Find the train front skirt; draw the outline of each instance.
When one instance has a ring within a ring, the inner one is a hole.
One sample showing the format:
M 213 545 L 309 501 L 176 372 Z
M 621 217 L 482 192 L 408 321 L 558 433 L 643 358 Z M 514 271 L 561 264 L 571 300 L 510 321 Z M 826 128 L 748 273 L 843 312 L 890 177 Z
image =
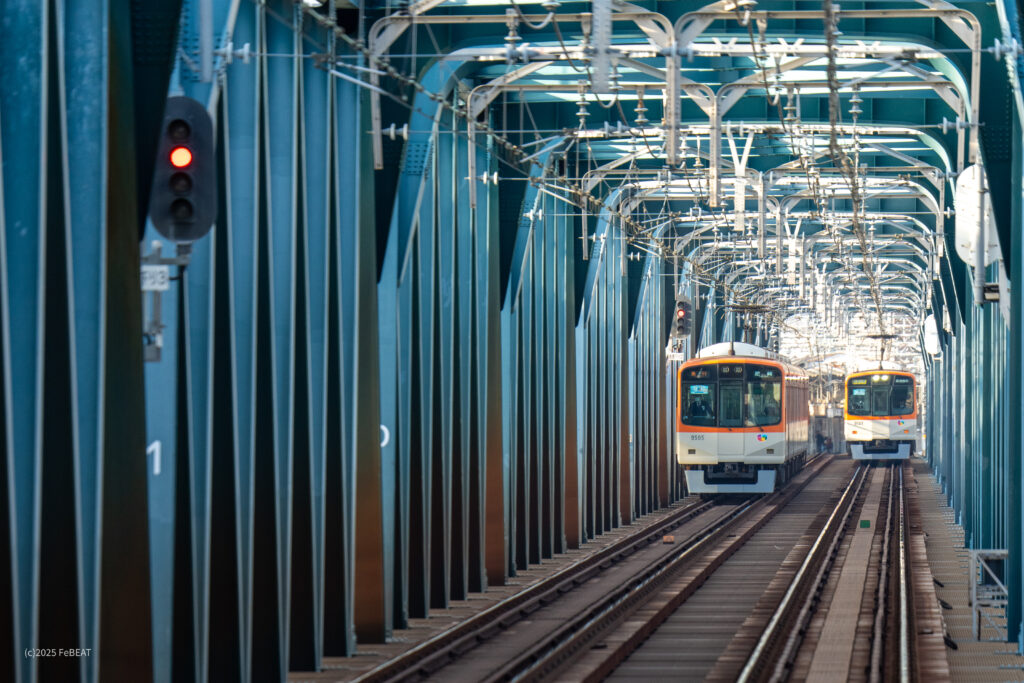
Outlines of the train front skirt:
M 879 460 L 902 459 L 909 459 L 911 455 L 911 447 L 913 442 L 909 441 L 897 441 L 892 444 L 893 447 L 888 449 L 865 449 L 865 442 L 848 442 L 848 446 L 852 459 L 857 460 Z
M 756 480 L 743 480 L 737 479 L 731 482 L 727 481 L 714 481 L 717 477 L 712 476 L 709 482 L 709 473 L 705 468 L 685 470 L 687 489 L 692 494 L 733 493 L 771 493 L 775 490 L 776 478 L 776 470 L 772 468 L 756 469 Z

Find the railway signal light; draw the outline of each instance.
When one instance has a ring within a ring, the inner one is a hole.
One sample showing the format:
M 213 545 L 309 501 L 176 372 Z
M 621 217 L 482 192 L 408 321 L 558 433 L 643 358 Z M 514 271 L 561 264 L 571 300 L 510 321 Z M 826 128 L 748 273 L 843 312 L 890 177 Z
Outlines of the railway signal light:
M 212 121 L 204 106 L 196 100 L 185 97 L 172 97 L 167 100 L 150 197 L 149 216 L 159 233 L 171 241 L 189 243 L 203 237 L 213 225 L 217 212 L 217 182 L 215 148 Z
M 169 159 L 172 165 L 176 168 L 184 168 L 190 165 L 192 158 L 192 151 L 187 147 L 183 146 L 179 146 L 172 149 Z
M 679 299 L 676 303 L 675 315 L 673 325 L 673 335 L 677 338 L 682 338 L 689 335 L 692 330 L 692 318 L 693 310 L 691 302 L 686 299 Z

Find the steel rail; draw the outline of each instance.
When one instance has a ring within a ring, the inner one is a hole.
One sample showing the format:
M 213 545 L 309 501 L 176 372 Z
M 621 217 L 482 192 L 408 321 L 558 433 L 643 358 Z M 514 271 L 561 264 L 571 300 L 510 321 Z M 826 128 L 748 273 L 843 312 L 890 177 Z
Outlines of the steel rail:
M 804 577 L 815 564 L 821 563 L 818 579 L 808 592 L 808 600 L 803 604 L 800 614 L 801 620 L 810 609 L 809 603 L 829 563 L 822 560 L 821 552 L 826 552 L 825 557 L 833 556 L 854 507 L 854 502 L 866 480 L 867 468 L 859 465 L 853 476 L 806 556 L 748 659 L 737 680 L 742 683 L 749 681 L 765 667 L 763 662 L 771 652 L 773 643 L 777 640 L 783 622 L 800 590 Z M 773 672 L 773 680 L 777 679 L 781 669 L 787 666 L 786 657 L 780 657 Z M 785 651 L 795 650 L 796 640 L 792 635 L 786 642 Z M 824 545 L 830 539 L 829 547 L 825 550 Z M 800 629 L 798 624 L 794 631 Z
M 895 477 L 890 475 L 885 529 L 882 539 L 882 544 L 878 586 L 876 590 L 876 609 L 872 633 L 871 652 L 871 658 L 869 672 L 869 683 L 882 683 L 882 653 L 884 646 L 884 631 L 889 569 L 889 551 L 891 543 L 895 486 Z
M 906 521 L 904 501 L 903 466 L 899 465 L 900 482 L 899 487 L 899 572 L 900 576 L 899 647 L 900 677 L 901 683 L 907 683 L 910 679 L 910 661 L 908 623 L 908 604 L 907 600 L 908 590 L 906 539 Z

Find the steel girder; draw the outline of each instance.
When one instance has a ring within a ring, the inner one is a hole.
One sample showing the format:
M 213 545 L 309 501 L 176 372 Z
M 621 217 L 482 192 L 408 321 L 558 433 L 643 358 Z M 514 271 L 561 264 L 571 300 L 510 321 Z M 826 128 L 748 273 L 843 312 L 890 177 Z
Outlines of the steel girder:
M 932 398 L 937 401 L 936 408 L 929 413 L 929 455 L 946 488 L 951 504 L 959 513 L 969 547 L 1007 547 L 1007 489 L 998 482 L 1012 455 L 1007 424 L 1011 402 L 1006 370 L 1009 361 L 1008 329 L 996 308 L 985 309 L 974 308 L 966 324 L 951 335 L 949 344 L 940 358 L 932 360 L 930 373 L 935 381 Z M 943 427 L 945 400 L 954 402 L 947 408 L 960 417 L 953 429 Z
M 193 245 L 190 264 L 165 298 L 166 346 L 161 362 L 146 366 L 147 424 L 151 443 L 159 442 L 161 465 L 152 467 L 149 483 L 152 581 L 154 586 L 154 679 L 169 680 L 171 675 L 203 680 L 283 679 L 290 669 L 318 669 L 324 655 L 350 655 L 357 635 L 383 638 L 384 587 L 366 579 L 384 568 L 382 483 L 377 363 L 376 249 L 371 204 L 373 187 L 358 133 L 365 94 L 301 57 L 313 46 L 332 54 L 345 53 L 334 32 L 290 2 L 260 4 L 213 2 L 212 22 L 217 34 L 213 80 L 207 81 L 187 58 L 178 59 L 175 87 L 206 103 L 217 124 L 223 210 L 210 236 Z M 183 45 L 208 28 L 188 2 L 183 25 Z M 150 226 L 142 246 L 147 253 L 159 238 Z M 162 253 L 173 253 L 173 245 L 162 242 Z
M 583 472 L 576 449 L 579 437 L 576 407 L 581 396 L 576 380 L 576 346 L 572 334 L 575 316 L 575 268 L 571 225 L 565 198 L 541 191 L 536 183 L 530 183 L 524 194 L 522 216 L 518 223 L 502 308 L 503 428 L 505 463 L 509 476 L 508 574 L 582 543 L 581 515 L 585 504 Z M 559 161 L 546 153 L 539 175 Z
M 417 124 L 424 131 L 409 135 L 379 284 L 384 420 L 395 448 L 393 456 L 386 451 L 385 478 L 389 491 L 384 506 L 387 569 L 379 581 L 389 601 L 388 626 L 405 627 L 409 617 L 425 617 L 431 607 L 445 607 L 453 596 L 458 599 L 504 577 L 504 548 L 501 542 L 507 486 L 503 481 L 500 444 L 492 434 L 501 405 L 498 369 L 497 270 L 494 193 L 486 193 L 474 212 L 469 206 L 466 155 L 471 149 L 451 132 L 458 123 L 430 97 L 417 97 Z M 449 67 L 441 65 L 424 77 L 435 93 L 452 98 L 458 81 Z M 485 168 L 490 162 L 487 152 L 473 150 Z
M 648 258 L 643 261 L 642 277 L 629 339 L 629 440 L 632 480 L 633 516 L 639 517 L 682 497 L 685 492 L 685 487 L 671 447 L 675 428 L 674 373 L 665 371 L 666 364 L 662 350 L 668 332 L 665 311 L 671 299 L 666 280 L 671 273 L 667 271 L 668 263 L 660 259 Z
M 0 584 L 4 592 L 0 604 L 0 676 L 12 681 L 124 679 L 152 667 L 145 448 L 138 284 L 136 161 L 132 123 L 136 110 L 131 55 L 133 35 L 125 2 L 17 2 L 6 4 L 0 30 L 0 384 Z M 41 647 L 90 648 L 88 656 L 36 659 L 28 650 Z
M 631 519 L 630 472 L 628 457 L 628 425 L 626 408 L 628 404 L 628 341 L 629 323 L 625 319 L 627 310 L 624 283 L 625 246 L 624 233 L 607 213 L 597 217 L 576 329 L 577 395 L 586 399 L 578 404 L 577 417 L 580 459 L 583 471 L 584 507 L 583 526 L 585 538 L 592 538 Z
M 1021 491 L 1021 413 L 1022 397 L 1021 296 L 1013 294 L 1008 309 L 970 307 L 965 321 L 955 314 L 939 334 L 943 341 L 941 355 L 929 363 L 928 456 L 964 528 L 967 542 L 971 547 L 1005 547 L 1010 551 L 1005 574 L 1011 597 L 1007 610 L 1008 640 L 1020 643 L 1022 606 L 1021 551 L 1022 518 Z M 1022 58 L 1015 54 L 1006 61 L 1013 102 L 1011 109 L 1012 169 L 1008 190 L 1011 197 L 1010 228 L 999 232 L 1010 235 L 1011 282 L 1021 281 L 1021 177 L 1021 117 L 1024 112 L 1019 76 Z M 1015 5 L 1000 1 L 997 6 L 1003 41 L 1020 38 Z M 967 288 L 966 275 L 954 286 L 963 293 Z M 997 276 L 996 266 L 989 266 L 987 275 L 990 280 Z M 939 284 L 946 289 L 946 272 Z

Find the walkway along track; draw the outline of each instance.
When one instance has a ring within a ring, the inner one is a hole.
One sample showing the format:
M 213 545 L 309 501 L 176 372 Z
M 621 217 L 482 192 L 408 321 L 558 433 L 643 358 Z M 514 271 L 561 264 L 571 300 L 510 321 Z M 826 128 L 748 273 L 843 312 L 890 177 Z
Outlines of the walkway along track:
M 767 625 L 761 634 L 737 678 L 738 683 L 760 680 L 780 681 L 788 678 L 789 669 L 800 645 L 807 624 L 814 610 L 826 582 L 857 501 L 867 479 L 868 468 L 859 467 L 805 557 Z
M 534 586 L 469 619 L 360 677 L 359 681 L 388 681 L 417 680 L 437 673 L 447 680 L 500 680 L 545 678 L 570 660 L 574 653 L 619 621 L 680 571 L 698 564 L 705 578 L 827 465 L 831 458 L 820 458 L 808 464 L 786 489 L 761 499 L 748 499 L 739 503 L 706 501 L 689 505 L 665 519 L 590 556 Z M 604 583 L 616 588 L 595 597 L 586 595 L 590 591 L 601 592 L 602 577 L 619 569 L 628 575 L 626 579 L 610 577 Z M 672 545 L 654 544 L 672 531 L 683 541 Z M 538 638 L 538 623 L 557 625 Z M 730 533 L 726 547 L 705 551 Z M 545 612 L 562 612 L 545 620 Z M 640 555 L 659 555 L 653 562 Z M 502 640 L 512 643 L 501 647 Z

